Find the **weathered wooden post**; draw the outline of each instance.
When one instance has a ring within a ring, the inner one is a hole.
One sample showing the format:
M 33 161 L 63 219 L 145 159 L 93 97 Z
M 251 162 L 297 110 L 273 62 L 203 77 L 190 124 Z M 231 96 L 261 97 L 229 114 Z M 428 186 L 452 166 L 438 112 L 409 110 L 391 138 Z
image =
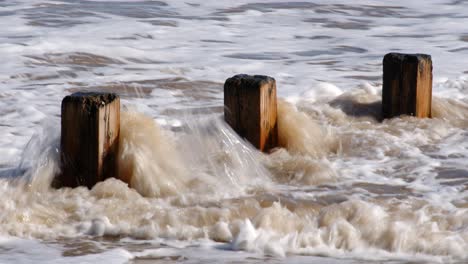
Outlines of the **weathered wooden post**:
M 389 118 L 401 115 L 409 115 L 421 118 L 431 117 L 432 81 L 432 61 L 430 55 L 420 54 L 411 54 L 389 53 L 384 56 L 383 63 L 383 80 L 382 103 L 383 118 Z
M 250 75 L 240 74 L 227 79 L 224 85 L 224 114 L 226 122 L 242 137 L 245 138 L 258 149 L 265 152 L 277 146 L 278 139 L 277 116 L 277 108 L 276 85 L 275 79 L 267 76 L 257 75 Z
M 116 94 L 86 93 L 79 92 L 65 97 L 62 102 L 61 125 L 61 163 L 62 171 L 53 184 L 57 187 L 74 187 L 83 185 L 90 188 L 98 182 L 110 177 L 117 176 L 117 168 L 116 157 L 118 150 L 118 146 L 120 126 L 120 99 Z

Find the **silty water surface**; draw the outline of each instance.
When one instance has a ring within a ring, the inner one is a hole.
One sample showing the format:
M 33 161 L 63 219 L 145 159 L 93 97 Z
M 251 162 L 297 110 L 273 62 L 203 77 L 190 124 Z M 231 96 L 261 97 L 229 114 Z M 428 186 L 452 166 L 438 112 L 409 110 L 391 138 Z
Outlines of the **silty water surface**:
M 0 203 L 0 262 L 72 262 L 147 263 L 256 262 L 375 263 L 440 262 L 466 263 L 468 256 L 468 197 L 467 136 L 468 118 L 466 67 L 468 48 L 468 3 L 461 1 L 324 1 L 302 2 L 258 1 L 25 1 L 0 1 L 0 52 L 2 60 L 0 67 L 0 185 L 2 196 Z M 120 164 L 125 169 L 119 177 L 130 179 L 133 189 L 112 178 L 89 190 L 84 188 L 54 190 L 47 187 L 58 168 L 58 142 L 61 99 L 70 92 L 95 90 L 119 93 L 127 110 L 123 113 Z M 280 98 L 279 109 L 280 141 L 284 147 L 268 155 L 260 154 L 236 136 L 222 121 L 222 86 L 225 79 L 237 73 L 266 74 L 276 78 Z M 384 54 L 391 51 L 431 53 L 434 64 L 433 120 L 404 117 L 380 122 L 381 62 Z

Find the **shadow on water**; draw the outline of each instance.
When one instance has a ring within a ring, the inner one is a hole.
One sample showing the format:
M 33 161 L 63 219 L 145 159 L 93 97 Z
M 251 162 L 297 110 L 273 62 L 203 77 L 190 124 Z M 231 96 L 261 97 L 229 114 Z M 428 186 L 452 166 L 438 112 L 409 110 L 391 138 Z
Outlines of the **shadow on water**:
M 329 104 L 330 106 L 341 109 L 346 115 L 359 118 L 364 117 L 369 117 L 377 121 L 383 121 L 382 114 L 382 105 L 381 101 L 369 102 L 358 102 L 355 98 L 345 97 L 339 97 L 333 100 Z
M 23 176 L 26 173 L 27 169 L 18 167 L 16 168 L 12 168 L 0 169 L 0 179 L 12 179 Z

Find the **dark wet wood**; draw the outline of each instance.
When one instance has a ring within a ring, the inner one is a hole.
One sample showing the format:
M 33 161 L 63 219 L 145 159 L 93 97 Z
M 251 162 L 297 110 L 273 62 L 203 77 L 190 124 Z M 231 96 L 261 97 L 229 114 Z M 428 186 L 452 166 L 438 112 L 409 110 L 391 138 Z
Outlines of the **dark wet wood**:
M 430 55 L 420 54 L 411 54 L 389 53 L 383 58 L 383 80 L 382 103 L 383 118 L 389 118 L 401 115 L 409 115 L 421 118 L 431 117 L 432 83 L 432 61 Z
M 224 112 L 226 122 L 242 137 L 246 139 L 258 149 L 265 152 L 277 146 L 278 139 L 277 120 L 277 108 L 276 85 L 275 79 L 267 76 L 257 75 L 252 76 L 250 75 L 240 74 L 227 79 L 224 85 Z
M 117 157 L 120 126 L 120 100 L 118 96 L 114 94 L 90 93 L 83 93 L 79 92 L 65 97 L 62 102 L 61 137 L 61 168 L 62 172 L 55 179 L 53 185 L 56 187 L 69 187 L 86 186 L 90 188 L 98 182 L 110 177 L 117 176 Z

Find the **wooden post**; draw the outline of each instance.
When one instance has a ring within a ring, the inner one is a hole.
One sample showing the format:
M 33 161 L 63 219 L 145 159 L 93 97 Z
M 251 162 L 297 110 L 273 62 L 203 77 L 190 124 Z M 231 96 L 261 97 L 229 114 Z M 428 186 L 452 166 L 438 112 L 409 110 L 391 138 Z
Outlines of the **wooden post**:
M 257 75 L 252 76 L 250 75 L 240 74 L 227 79 L 224 85 L 224 104 L 225 108 L 224 112 L 225 120 L 241 137 L 245 138 L 258 149 L 265 152 L 277 146 L 278 139 L 277 122 L 277 108 L 276 85 L 275 79 L 267 76 Z
M 62 102 L 61 135 L 61 163 L 62 171 L 55 181 L 53 186 L 60 187 L 67 187 L 86 186 L 90 188 L 98 182 L 114 176 L 117 177 L 117 157 L 120 126 L 120 100 L 118 96 L 114 94 L 90 93 L 83 93 L 79 92 L 65 97 Z
M 421 118 L 431 117 L 432 81 L 432 61 L 430 55 L 420 54 L 408 54 L 390 53 L 384 56 L 383 63 L 383 80 L 382 103 L 383 118 L 389 118 L 401 115 L 409 115 Z

